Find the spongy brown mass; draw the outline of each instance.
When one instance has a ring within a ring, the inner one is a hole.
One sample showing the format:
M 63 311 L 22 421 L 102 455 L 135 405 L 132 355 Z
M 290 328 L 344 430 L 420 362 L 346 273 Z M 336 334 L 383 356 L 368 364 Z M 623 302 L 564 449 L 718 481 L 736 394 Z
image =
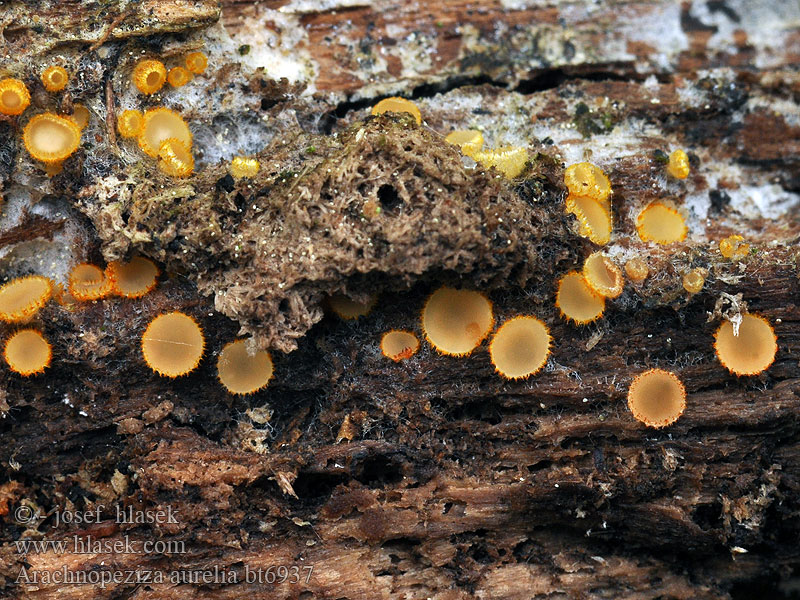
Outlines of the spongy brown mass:
M 527 281 L 536 268 L 543 221 L 550 221 L 546 211 L 530 205 L 482 168 L 465 168 L 458 149 L 404 115 L 382 115 L 357 124 L 337 136 L 302 135 L 273 143 L 258 156 L 264 166 L 256 178 L 226 186 L 223 165 L 197 175 L 197 185 L 176 187 L 175 181 L 139 180 L 125 201 L 112 208 L 99 202 L 84 205 L 103 239 L 109 240 L 104 249 L 109 260 L 127 253 L 131 239 L 138 239 L 140 251 L 165 263 L 168 270 L 188 275 L 203 293 L 215 296 L 216 309 L 239 321 L 260 347 L 291 351 L 309 328 L 323 317 L 322 302 L 326 296 L 340 292 L 359 302 L 387 287 L 405 288 L 420 280 L 438 278 L 444 273 L 464 275 L 463 283 L 484 290 Z M 129 212 L 126 224 L 109 216 L 109 210 Z

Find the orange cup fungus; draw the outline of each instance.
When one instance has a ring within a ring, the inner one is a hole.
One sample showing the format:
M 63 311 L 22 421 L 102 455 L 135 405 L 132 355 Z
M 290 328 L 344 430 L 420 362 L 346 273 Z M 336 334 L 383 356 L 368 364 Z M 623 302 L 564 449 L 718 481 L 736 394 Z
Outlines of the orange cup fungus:
M 194 167 L 194 159 L 190 148 L 183 142 L 175 138 L 169 138 L 160 144 L 158 156 L 158 168 L 170 176 L 179 177 L 186 177 L 192 174 Z
M 52 356 L 51 346 L 42 333 L 34 329 L 22 329 L 13 334 L 7 341 L 4 348 L 4 357 L 11 370 L 21 375 L 26 376 L 42 373 L 50 364 Z
M 550 352 L 551 338 L 547 327 L 544 322 L 533 316 L 518 316 L 504 323 L 496 332 L 490 344 L 489 350 L 492 363 L 499 374 L 506 379 L 523 379 L 538 372 L 545 365 Z
M 30 95 L 26 86 L 21 80 L 13 78 L 0 79 L 0 113 L 15 116 L 23 113 L 30 103 Z
M 62 67 L 53 65 L 49 67 L 42 72 L 41 77 L 42 82 L 45 88 L 49 92 L 57 92 L 63 90 L 67 85 L 69 78 L 67 71 Z
M 91 301 L 103 298 L 109 295 L 112 288 L 110 280 L 108 279 L 102 269 L 92 264 L 83 263 L 75 266 L 71 271 L 68 278 L 70 294 L 77 300 L 82 301 Z
M 337 316 L 345 320 L 350 320 L 365 316 L 370 312 L 377 302 L 377 295 L 371 297 L 364 303 L 354 301 L 339 292 L 328 297 L 327 301 L 329 306 Z
M 641 211 L 637 219 L 636 229 L 642 241 L 651 241 L 663 245 L 683 241 L 686 236 L 688 229 L 682 216 L 677 210 L 659 201 L 654 201 Z
M 392 330 L 383 334 L 380 344 L 382 355 L 396 362 L 407 359 L 414 355 L 418 351 L 420 344 L 416 335 L 408 331 L 396 330 Z
M 71 120 L 82 130 L 87 126 L 90 117 L 90 113 L 87 107 L 81 104 L 76 104 L 73 108 L 73 113 L 67 117 Z
M 724 258 L 743 258 L 750 252 L 750 246 L 741 235 L 732 235 L 722 239 L 719 243 L 719 251 Z
M 628 393 L 628 406 L 634 417 L 649 427 L 659 428 L 667 426 L 673 423 L 684 413 L 686 406 L 686 394 L 684 385 L 675 374 L 661 369 L 651 369 L 638 375 L 631 384 Z
M 133 138 L 138 137 L 142 130 L 144 122 L 143 114 L 138 110 L 125 110 L 118 116 L 117 123 L 118 130 L 121 136 L 125 138 Z
M 138 142 L 140 147 L 145 153 L 154 158 L 158 157 L 161 144 L 168 139 L 173 138 L 184 144 L 185 148 L 191 150 L 192 144 L 192 136 L 187 124 L 180 114 L 170 109 L 163 107 L 146 110 L 143 116 L 142 127 L 138 136 Z
M 520 175 L 528 161 L 528 153 L 526 148 L 520 147 L 506 147 L 494 149 L 487 151 L 476 151 L 472 157 L 473 158 L 487 168 L 493 167 L 502 173 L 506 178 L 511 179 Z
M 140 61 L 134 68 L 133 73 L 133 81 L 138 90 L 143 94 L 150 95 L 160 90 L 165 83 L 167 75 L 165 66 L 161 61 L 149 59 Z
M 476 130 L 457 130 L 452 132 L 445 137 L 445 142 L 459 146 L 463 154 L 474 158 L 475 154 L 481 150 L 484 143 L 484 139 L 482 133 Z
M 678 149 L 670 153 L 667 165 L 667 172 L 672 176 L 678 179 L 685 179 L 690 174 L 690 166 L 688 157 L 685 151 Z
M 156 265 L 149 259 L 142 257 L 134 257 L 127 264 L 116 261 L 109 263 L 106 270 L 106 274 L 110 282 L 113 293 L 129 298 L 138 298 L 144 296 L 155 288 L 159 271 Z
M 625 272 L 630 280 L 637 283 L 644 281 L 649 276 L 649 267 L 647 263 L 643 258 L 637 257 L 633 257 L 625 263 Z
M 578 324 L 586 324 L 599 318 L 603 313 L 605 306 L 605 298 L 593 291 L 582 274 L 576 271 L 571 271 L 562 277 L 558 284 L 556 299 L 556 306 L 564 317 Z
M 598 166 L 586 162 L 571 165 L 565 170 L 564 179 L 565 184 L 571 196 L 583 196 L 591 198 L 605 204 L 611 193 L 611 186 L 608 178 Z
M 155 372 L 163 376 L 173 378 L 185 375 L 194 370 L 199 364 L 203 354 L 205 343 L 204 337 L 200 326 L 193 318 L 183 313 L 177 311 L 160 315 L 151 321 L 142 337 L 141 348 L 145 362 Z
M 193 74 L 188 69 L 178 66 L 170 69 L 167 75 L 167 81 L 171 86 L 177 88 L 187 84 L 193 79 Z
M 44 113 L 35 116 L 28 122 L 23 131 L 23 141 L 27 150 L 34 159 L 47 163 L 60 163 L 76 151 L 80 143 L 81 135 L 81 130 L 72 120 L 52 113 Z
M 47 303 L 53 293 L 53 282 L 48 278 L 36 275 L 17 278 L 0 287 L 0 320 L 11 323 L 27 321 Z
M 461 356 L 467 355 L 482 342 L 492 329 L 494 322 L 492 305 L 488 298 L 482 293 L 475 291 L 441 287 L 429 297 L 422 311 L 422 328 L 428 342 L 439 352 L 446 355 Z
M 705 281 L 704 269 L 696 268 L 689 271 L 683 276 L 682 283 L 684 288 L 688 293 L 693 294 L 699 293 L 703 288 Z
M 202 74 L 208 66 L 208 58 L 203 52 L 197 51 L 188 54 L 185 59 L 186 68 L 193 74 Z
M 607 298 L 617 298 L 623 291 L 624 282 L 620 268 L 600 252 L 595 252 L 586 259 L 583 269 L 583 275 L 590 288 L 596 293 Z
M 217 361 L 218 375 L 220 381 L 230 393 L 244 395 L 253 393 L 266 387 L 273 375 L 273 362 L 269 353 L 265 351 L 258 351 L 252 356 L 247 352 L 246 340 L 237 340 L 226 345 L 220 353 Z
M 773 362 L 778 349 L 776 336 L 772 327 L 766 319 L 754 314 L 744 314 L 738 329 L 738 335 L 735 334 L 733 324 L 729 321 L 725 321 L 718 329 L 715 335 L 715 342 L 714 347 L 720 363 L 732 373 L 736 375 L 754 375 L 765 371 Z
M 371 113 L 373 115 L 379 115 L 386 112 L 409 113 L 415 118 L 417 124 L 421 124 L 422 120 L 421 113 L 418 107 L 412 101 L 399 97 L 390 97 L 382 100 L 373 106 Z
M 258 173 L 260 169 L 260 164 L 258 159 L 241 156 L 236 156 L 231 161 L 229 170 L 231 175 L 236 178 L 249 177 L 255 177 Z
M 573 214 L 577 217 L 580 228 L 579 232 L 581 236 L 589 238 L 594 244 L 603 245 L 609 243 L 612 227 L 611 212 L 607 205 L 597 199 L 587 196 L 579 196 L 569 195 L 566 200 L 566 211 Z

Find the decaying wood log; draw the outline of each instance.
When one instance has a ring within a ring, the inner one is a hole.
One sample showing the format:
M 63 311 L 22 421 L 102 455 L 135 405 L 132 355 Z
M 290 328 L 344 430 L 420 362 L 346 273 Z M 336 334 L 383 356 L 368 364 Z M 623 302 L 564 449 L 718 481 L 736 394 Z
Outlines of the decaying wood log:
M 0 260 L 5 278 L 37 272 L 63 283 L 73 264 L 149 256 L 163 269 L 157 289 L 139 300 L 111 297 L 92 303 L 50 302 L 31 321 L 53 344 L 53 363 L 42 375 L 22 377 L 0 364 L 0 598 L 328 598 L 332 599 L 465 598 L 789 598 L 800 559 L 800 109 L 800 13 L 795 2 L 574 2 L 535 0 L 421 3 L 284 1 L 0 3 L 0 77 L 20 77 L 32 91 L 29 113 L 0 119 Z M 379 336 L 390 329 L 420 330 L 420 311 L 428 295 L 443 283 L 482 289 L 492 301 L 498 325 L 518 314 L 535 314 L 550 327 L 553 351 L 543 371 L 527 380 L 505 381 L 493 370 L 486 342 L 467 357 L 441 356 L 425 341 L 416 356 L 396 364 L 380 355 Z M 596 249 L 565 210 L 564 167 L 585 160 L 601 166 L 613 184 L 614 234 L 604 251 L 619 264 L 641 256 L 651 275 L 608 302 L 602 319 L 581 327 L 568 323 L 554 305 L 556 281 Z M 168 177 L 130 141 L 113 135 L 114 111 L 168 104 L 188 120 L 194 137 L 195 173 L 185 180 Z M 176 309 L 195 317 L 205 332 L 206 356 L 192 374 L 174 379 L 157 376 L 141 360 L 141 333 L 156 315 Z M 20 133 L 31 114 L 61 107 L 82 102 L 92 113 L 79 150 L 50 178 L 26 151 Z M 779 351 L 768 371 L 749 377 L 732 376 L 714 356 L 714 333 L 722 322 L 748 311 L 765 316 L 775 328 Z M 675 425 L 649 430 L 632 417 L 625 400 L 632 378 L 652 366 L 675 371 L 687 388 L 687 409 Z M 268 387 L 249 396 L 231 396 L 217 381 L 216 358 L 223 345 L 245 333 L 274 354 L 275 374 Z M 210 56 L 210 68 L 189 85 L 145 98 L 130 88 L 130 72 L 140 56 L 162 58 L 170 68 L 199 47 Z M 489 147 L 524 146 L 531 160 L 512 181 L 464 156 L 442 139 L 449 131 L 480 128 Z M 635 217 L 651 200 L 673 200 L 690 227 L 687 240 L 665 246 L 642 242 Z M 346 322 L 324 312 L 324 298 L 339 291 L 360 300 L 381 293 L 368 317 Z M 414 97 L 424 124 L 402 115 L 369 116 L 375 100 L 394 93 Z M 72 68 L 66 100 L 48 95 L 36 78 L 53 62 Z M 690 152 L 691 175 L 680 182 L 666 175 L 661 155 L 678 147 Z M 257 177 L 233 179 L 227 164 L 237 154 L 254 155 L 262 164 Z M 719 240 L 733 233 L 746 237 L 751 251 L 732 260 L 719 253 Z M 707 273 L 703 291 L 689 295 L 681 280 L 692 267 Z M 2 324 L 3 341 L 17 326 Z

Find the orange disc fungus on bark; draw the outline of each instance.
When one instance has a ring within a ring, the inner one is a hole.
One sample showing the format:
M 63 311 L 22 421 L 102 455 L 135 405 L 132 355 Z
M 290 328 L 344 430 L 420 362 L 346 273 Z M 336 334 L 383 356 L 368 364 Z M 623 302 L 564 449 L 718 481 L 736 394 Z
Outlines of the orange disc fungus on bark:
M 412 101 L 399 97 L 391 97 L 382 100 L 372 107 L 371 115 L 378 115 L 387 112 L 403 112 L 411 114 L 419 125 L 422 121 L 420 110 Z
M 186 67 L 192 74 L 202 74 L 207 67 L 208 63 L 207 57 L 203 52 L 197 51 L 187 54 L 185 61 Z
M 43 85 L 48 92 L 57 92 L 63 90 L 66 86 L 68 82 L 69 76 L 67 72 L 63 67 L 57 66 L 50 66 L 42 73 L 41 78 Z
M 588 237 L 594 244 L 603 245 L 609 242 L 612 228 L 611 213 L 607 206 L 602 202 L 588 196 L 577 196 L 569 195 L 566 201 L 566 211 L 573 214 L 577 217 L 580 227 L 579 234 L 584 237 Z
M 327 300 L 329 306 L 334 313 L 341 318 L 347 320 L 357 319 L 362 316 L 366 316 L 377 303 L 377 296 L 370 297 L 367 302 L 363 303 L 357 302 L 352 300 L 343 294 L 338 293 L 330 296 Z
M 419 341 L 415 334 L 408 331 L 392 330 L 383 334 L 380 344 L 382 355 L 396 362 L 402 361 L 416 354 L 419 348 Z
M 428 341 L 439 353 L 456 356 L 467 355 L 482 342 L 492 329 L 494 322 L 492 304 L 484 294 L 476 291 L 455 289 L 442 286 L 429 297 L 422 311 L 422 329 Z
M 174 138 L 183 143 L 186 148 L 191 150 L 192 144 L 192 136 L 188 126 L 180 114 L 170 109 L 163 107 L 146 110 L 143 116 L 142 126 L 138 138 L 139 147 L 151 157 L 157 157 L 162 143 L 170 138 Z
M 637 283 L 645 280 L 649 274 L 649 268 L 646 261 L 639 257 L 634 257 L 627 261 L 625 268 L 626 273 L 630 280 Z
M 661 369 L 651 369 L 638 375 L 631 384 L 628 393 L 628 407 L 636 419 L 648 426 L 658 428 L 667 426 L 675 422 L 683 413 L 686 407 L 686 394 L 684 385 L 675 374 Z
M 81 104 L 76 104 L 73 109 L 72 115 L 67 116 L 71 120 L 82 130 L 87 126 L 90 117 L 90 113 L 87 107 Z
M 76 151 L 80 143 L 81 135 L 81 130 L 72 120 L 52 113 L 44 113 L 35 116 L 28 122 L 24 129 L 23 136 L 24 145 L 31 156 L 37 160 L 47 163 L 60 163 Z
M 194 159 L 190 149 L 181 141 L 172 137 L 162 142 L 159 148 L 158 159 L 158 165 L 159 169 L 170 176 L 179 177 L 186 177 L 192 174 L 194 167 Z
M 615 298 L 622 294 L 624 283 L 621 271 L 618 266 L 600 252 L 595 252 L 586 259 L 583 269 L 583 275 L 591 289 L 599 295 L 609 298 Z
M 533 316 L 520 316 L 512 319 L 503 324 L 494 335 L 489 347 L 491 360 L 497 372 L 503 377 L 509 379 L 523 379 L 538 372 L 545 365 L 550 352 L 551 338 L 547 327 L 544 322 Z
M 641 240 L 646 242 L 650 241 L 664 245 L 685 240 L 688 229 L 683 218 L 677 210 L 658 201 L 650 204 L 638 215 L 636 228 Z
M 689 271 L 683 276 L 682 283 L 684 288 L 688 293 L 693 294 L 699 293 L 703 288 L 705 281 L 705 276 L 703 270 L 699 268 L 696 268 Z
M 165 83 L 167 74 L 165 66 L 161 61 L 148 59 L 140 61 L 134 68 L 133 73 L 133 81 L 138 90 L 142 93 L 149 95 L 159 91 Z
M 452 132 L 445 137 L 445 141 L 451 144 L 459 146 L 463 154 L 474 158 L 475 154 L 481 150 L 483 146 L 484 140 L 482 133 L 476 130 L 457 130 Z
M 169 70 L 167 77 L 168 83 L 173 87 L 181 87 L 189 83 L 193 79 L 193 74 L 188 69 L 178 66 Z
M 606 202 L 611 192 L 610 182 L 608 178 L 598 166 L 586 162 L 571 165 L 565 170 L 564 179 L 565 185 L 569 191 L 570 195 L 590 197 L 602 203 Z
M 94 265 L 84 263 L 76 266 L 72 269 L 69 275 L 69 291 L 74 298 L 81 301 L 90 301 L 99 299 L 108 296 L 111 292 L 111 282 L 106 276 L 102 269 Z
M 690 166 L 688 157 L 685 151 L 678 149 L 670 154 L 667 166 L 668 173 L 672 176 L 679 179 L 684 179 L 690 174 Z
M 149 259 L 142 257 L 134 257 L 127 264 L 116 261 L 109 263 L 106 270 L 107 277 L 110 281 L 112 290 L 115 294 L 129 298 L 136 298 L 144 296 L 155 288 L 159 271 L 156 265 Z
M 53 285 L 50 279 L 36 275 L 32 275 L 15 279 L 0 287 L 0 320 L 7 322 L 19 322 L 26 321 L 42 308 L 53 294 Z
M 26 86 L 21 80 L 12 78 L 0 79 L 0 113 L 8 115 L 21 115 L 30 103 L 30 95 Z
M 477 151 L 472 157 L 478 162 L 487 168 L 493 167 L 502 173 L 505 177 L 510 179 L 518 176 L 523 170 L 528 161 L 528 153 L 526 148 L 520 147 L 507 147 L 505 148 L 499 148 L 487 151 Z
M 260 164 L 257 159 L 241 156 L 236 156 L 231 161 L 229 170 L 231 175 L 236 178 L 247 177 L 255 177 L 258 173 L 260 169 Z
M 119 116 L 117 122 L 117 127 L 121 136 L 125 138 L 136 138 L 141 132 L 144 122 L 142 113 L 138 110 L 124 110 Z
M 763 372 L 773 363 L 777 350 L 777 339 L 772 327 L 765 318 L 754 314 L 744 314 L 736 333 L 733 325 L 730 321 L 726 321 L 717 329 L 714 346 L 719 362 L 732 373 L 738 375 L 753 375 Z
M 32 329 L 22 329 L 13 334 L 7 341 L 4 348 L 4 358 L 11 369 L 22 376 L 29 376 L 43 372 L 50 364 L 52 356 L 51 346 L 39 330 Z
M 273 375 L 273 363 L 270 354 L 265 351 L 258 351 L 252 356 L 248 353 L 245 340 L 237 340 L 226 345 L 220 353 L 217 361 L 218 375 L 220 381 L 231 394 L 251 394 L 267 386 Z
M 599 318 L 603 313 L 606 299 L 593 291 L 582 274 L 576 271 L 571 271 L 562 277 L 558 284 L 556 299 L 556 306 L 564 317 L 578 324 L 586 324 Z
M 160 315 L 151 321 L 143 335 L 141 345 L 144 360 L 151 369 L 160 375 L 172 378 L 188 374 L 198 366 L 203 354 L 205 343 L 204 337 L 200 326 L 192 317 L 180 312 L 173 312 Z
M 719 251 L 724 258 L 741 258 L 745 256 L 749 253 L 750 248 L 749 244 L 745 242 L 744 238 L 740 235 L 732 235 L 722 239 L 719 243 Z

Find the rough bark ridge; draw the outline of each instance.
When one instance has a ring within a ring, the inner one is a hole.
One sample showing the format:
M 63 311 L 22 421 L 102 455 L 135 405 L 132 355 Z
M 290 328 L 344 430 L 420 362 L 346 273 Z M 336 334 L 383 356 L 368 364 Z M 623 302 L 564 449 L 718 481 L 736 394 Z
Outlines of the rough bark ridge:
M 0 182 L 5 204 L 0 221 L 0 262 L 7 277 L 37 271 L 62 281 L 69 265 L 144 253 L 165 269 L 157 290 L 137 302 L 115 297 L 87 305 L 48 304 L 33 321 L 53 344 L 54 362 L 44 375 L 23 379 L 0 365 L 0 598 L 438 598 L 670 598 L 705 599 L 779 597 L 800 564 L 800 222 L 797 216 L 800 144 L 800 31 L 796 3 L 724 2 L 443 2 L 431 5 L 339 2 L 321 9 L 303 1 L 239 2 L 4 3 L 1 15 L 2 72 L 24 79 L 32 91 L 32 111 L 61 109 L 82 101 L 93 113 L 80 150 L 50 179 L 28 156 L 18 136 L 26 118 L 0 120 Z M 419 330 L 419 311 L 427 295 L 443 281 L 487 289 L 499 323 L 517 314 L 535 314 L 547 322 L 555 343 L 545 371 L 528 381 L 504 382 L 493 370 L 485 343 L 467 358 L 442 357 L 425 344 L 412 359 L 396 364 L 380 356 L 379 335 L 392 328 Z M 608 303 L 602 320 L 583 328 L 566 323 L 554 306 L 555 281 L 595 250 L 564 211 L 563 165 L 583 160 L 597 162 L 610 176 L 614 190 L 614 236 L 606 251 L 621 264 L 635 255 L 647 258 L 651 276 Z M 160 103 L 179 109 L 190 122 L 198 154 L 196 175 L 180 183 L 162 176 L 131 142 L 114 139 L 114 113 Z M 140 337 L 150 319 L 170 309 L 192 314 L 206 331 L 207 354 L 195 373 L 175 380 L 157 377 L 141 362 Z M 721 321 L 749 309 L 773 322 L 780 347 L 774 364 L 762 375 L 740 379 L 726 373 L 713 354 L 713 333 Z M 228 395 L 216 380 L 216 355 L 242 328 L 289 354 L 275 353 L 275 378 L 267 389 L 245 398 Z M 624 398 L 633 376 L 652 365 L 676 371 L 688 391 L 687 413 L 669 429 L 647 430 L 631 417 Z M 173 60 L 203 44 L 212 58 L 210 71 L 190 86 L 145 100 L 130 93 L 127 77 L 141 51 Z M 522 176 L 510 182 L 463 159 L 440 138 L 454 128 L 482 128 L 488 146 L 523 145 L 532 158 Z M 634 218 L 651 199 L 672 198 L 690 224 L 687 241 L 660 248 L 639 241 Z M 371 315 L 352 323 L 321 315 L 324 294 L 342 290 L 357 296 L 383 292 Z M 426 122 L 368 115 L 374 98 L 401 90 L 414 96 Z M 57 61 L 78 65 L 64 98 L 47 95 L 36 81 L 42 66 Z M 659 153 L 678 147 L 689 150 L 693 173 L 682 183 L 665 177 Z M 260 156 L 263 172 L 251 182 L 226 177 L 225 161 L 240 151 Z M 733 232 L 746 236 L 752 252 L 735 260 L 721 258 L 717 242 Z M 119 522 L 121 509 L 173 511 L 175 518 L 146 523 Z M 690 297 L 680 284 L 684 272 L 698 266 L 709 273 L 703 291 Z M 97 510 L 100 522 L 64 523 L 61 515 Z M 19 545 L 43 540 L 68 542 L 62 550 Z M 282 70 L 300 73 L 293 82 L 279 80 Z

